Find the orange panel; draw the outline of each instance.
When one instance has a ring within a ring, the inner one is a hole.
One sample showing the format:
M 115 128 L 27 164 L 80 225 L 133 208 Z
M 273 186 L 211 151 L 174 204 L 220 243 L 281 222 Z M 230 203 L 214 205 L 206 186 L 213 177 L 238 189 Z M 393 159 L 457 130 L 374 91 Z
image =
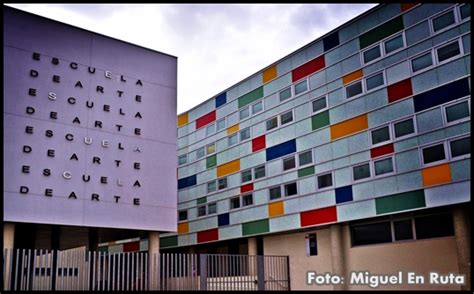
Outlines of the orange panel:
M 358 116 L 348 120 L 335 124 L 330 126 L 331 138 L 331 140 L 334 140 L 338 138 L 352 134 L 356 132 L 364 130 L 368 128 L 368 123 L 367 114 L 363 114 L 363 115 Z
M 265 83 L 273 79 L 277 76 L 277 69 L 276 65 L 273 66 L 267 69 L 263 72 L 262 81 L 264 83 Z
M 440 184 L 447 183 L 451 182 L 452 178 L 451 177 L 450 165 L 447 163 L 448 164 L 444 164 L 426 168 L 422 170 L 423 180 L 423 184 L 425 187 Z
M 189 231 L 189 223 L 187 222 L 185 223 L 179 223 L 178 226 L 178 234 L 182 234 L 190 232 Z
M 177 123 L 178 127 L 179 127 L 188 123 L 188 113 L 185 113 L 180 115 L 179 114 Z
M 227 129 L 227 133 L 228 135 L 236 132 L 239 130 L 239 124 L 237 124 L 232 126 L 228 128 Z
M 268 211 L 269 217 L 273 217 L 281 215 L 285 214 L 284 213 L 284 205 L 283 201 L 278 201 L 280 202 L 270 203 L 268 206 Z
M 221 177 L 232 173 L 240 171 L 240 159 L 238 159 L 224 164 L 217 167 L 217 177 Z
M 362 77 L 363 76 L 363 72 L 361 68 L 360 70 L 355 71 L 349 74 L 344 76 L 343 79 L 343 84 L 345 85 L 353 81 Z

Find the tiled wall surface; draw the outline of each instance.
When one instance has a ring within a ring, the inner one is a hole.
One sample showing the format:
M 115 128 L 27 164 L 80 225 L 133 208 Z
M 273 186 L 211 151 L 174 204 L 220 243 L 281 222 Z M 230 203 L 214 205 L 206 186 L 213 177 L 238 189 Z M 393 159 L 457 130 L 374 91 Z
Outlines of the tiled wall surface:
M 178 116 L 178 208 L 180 216 L 177 234 L 164 234 L 161 239 L 161 247 L 174 247 L 340 222 L 412 210 L 470 201 L 470 4 L 399 4 L 392 3 L 378 6 L 337 29 L 194 108 Z

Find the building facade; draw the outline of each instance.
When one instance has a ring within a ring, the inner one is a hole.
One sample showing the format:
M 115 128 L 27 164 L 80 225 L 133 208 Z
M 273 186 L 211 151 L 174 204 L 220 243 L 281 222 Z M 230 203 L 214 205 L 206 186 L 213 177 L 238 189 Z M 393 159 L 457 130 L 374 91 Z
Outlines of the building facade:
M 377 6 L 190 110 L 178 116 L 178 232 L 162 235 L 160 241 L 163 252 L 290 255 L 291 289 L 372 289 L 369 284 L 307 285 L 305 272 L 331 273 L 348 276 L 353 271 L 367 271 L 377 274 L 417 272 L 427 278 L 430 272 L 465 274 L 469 282 L 470 238 L 469 221 L 470 191 L 470 4 L 392 4 Z M 425 282 L 411 285 L 381 285 L 379 289 L 462 289 L 462 285 L 442 285 Z M 135 240 L 134 245 L 108 244 L 111 251 L 146 250 L 146 241 Z

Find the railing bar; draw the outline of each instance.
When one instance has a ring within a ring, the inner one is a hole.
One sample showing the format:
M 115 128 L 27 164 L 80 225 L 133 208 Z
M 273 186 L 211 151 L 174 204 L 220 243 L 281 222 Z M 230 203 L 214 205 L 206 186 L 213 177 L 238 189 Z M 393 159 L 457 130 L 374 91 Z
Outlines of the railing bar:
M 24 290 L 23 287 L 23 281 L 24 267 L 24 263 L 25 249 L 22 249 L 21 267 L 20 276 L 20 290 Z
M 44 259 L 43 249 L 40 249 L 39 252 L 39 260 L 38 258 L 39 263 L 38 268 L 39 266 L 39 281 L 37 287 L 35 287 L 37 291 L 38 290 L 43 290 L 44 280 L 46 278 L 46 269 L 45 265 L 46 263 Z M 43 266 L 45 269 L 45 273 L 43 276 L 42 274 L 43 270 Z M 45 254 L 47 251 L 48 250 L 45 250 Z
M 39 266 L 36 261 L 37 260 L 36 255 L 37 251 L 35 248 L 33 251 L 33 266 L 32 270 L 33 274 L 31 278 L 32 281 L 31 286 L 32 286 L 30 290 L 35 290 L 36 270 L 37 265 Z M 41 276 L 41 271 L 40 273 L 40 278 Z
M 117 290 L 124 290 L 124 269 L 123 256 L 123 252 L 120 252 L 119 255 L 119 259 L 118 257 L 119 262 L 120 266 L 119 264 L 120 275 L 118 275 L 118 285 Z
M 27 254 L 27 277 L 25 286 L 25 290 L 31 290 L 29 289 L 30 283 L 30 271 L 31 255 L 31 249 L 28 249 Z
M 135 290 L 139 290 L 139 265 L 140 267 L 139 258 L 139 253 L 138 251 L 135 255 L 136 259 L 136 268 L 135 273 L 136 271 L 135 279 L 136 283 L 135 288 Z
M 111 253 L 109 252 L 107 252 L 107 289 L 105 289 L 109 291 L 111 290 L 110 283 L 110 279 L 111 277 L 110 278 L 111 272 L 110 274 L 111 266 L 112 266 L 111 263 Z
M 3 277 L 4 285 L 3 290 L 8 290 L 6 286 L 7 282 L 7 268 L 6 268 L 8 253 L 8 248 L 6 248 L 4 249 L 3 260 Z
M 92 278 L 92 291 L 95 291 L 96 289 L 96 264 L 97 252 L 95 251 L 92 252 L 93 256 L 93 260 L 92 271 L 93 269 Z
M 75 251 L 75 264 L 73 268 L 73 275 L 74 279 L 73 280 L 73 289 L 75 290 L 79 290 L 79 280 L 80 276 L 79 265 L 79 255 L 80 253 L 79 249 Z
M 136 267 L 135 262 L 136 256 L 136 252 L 131 252 L 132 263 L 131 264 L 131 277 L 130 282 L 131 280 L 131 290 L 136 290 L 136 273 L 135 269 Z
M 146 252 L 144 252 L 144 278 L 143 276 L 144 282 L 144 290 L 149 290 L 148 283 L 148 263 L 149 265 L 148 253 Z
M 9 271 L 8 282 L 8 286 L 7 290 L 11 290 L 11 283 L 13 275 L 13 264 L 14 250 L 15 249 L 11 248 L 6 251 L 9 252 L 10 252 L 9 257 Z

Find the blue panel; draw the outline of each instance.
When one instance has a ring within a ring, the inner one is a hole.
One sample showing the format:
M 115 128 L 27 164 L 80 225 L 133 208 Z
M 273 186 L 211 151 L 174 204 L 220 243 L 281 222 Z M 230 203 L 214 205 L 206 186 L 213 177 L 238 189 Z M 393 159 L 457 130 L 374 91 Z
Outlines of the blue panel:
M 349 186 L 341 187 L 335 189 L 336 197 L 336 204 L 350 201 L 354 200 L 353 199 L 352 187 L 350 184 Z
M 178 180 L 178 189 L 182 189 L 196 185 L 196 175 L 194 175 L 184 178 Z
M 219 227 L 229 225 L 230 221 L 229 220 L 229 213 L 225 213 L 225 214 L 218 215 L 218 225 Z
M 323 39 L 323 43 L 324 51 L 327 51 L 339 45 L 339 35 L 338 31 L 328 36 Z
M 296 152 L 296 141 L 297 140 L 293 139 L 291 140 L 274 146 L 267 149 L 266 150 L 266 160 L 268 161 L 277 158 Z
M 215 98 L 215 107 L 217 108 L 226 103 L 226 92 L 225 92 L 221 94 Z
M 470 92 L 469 87 L 468 78 L 464 78 L 466 79 L 459 80 L 420 94 L 413 97 L 414 101 L 415 112 L 417 112 L 439 105 L 456 99 L 462 97 L 469 95 Z

